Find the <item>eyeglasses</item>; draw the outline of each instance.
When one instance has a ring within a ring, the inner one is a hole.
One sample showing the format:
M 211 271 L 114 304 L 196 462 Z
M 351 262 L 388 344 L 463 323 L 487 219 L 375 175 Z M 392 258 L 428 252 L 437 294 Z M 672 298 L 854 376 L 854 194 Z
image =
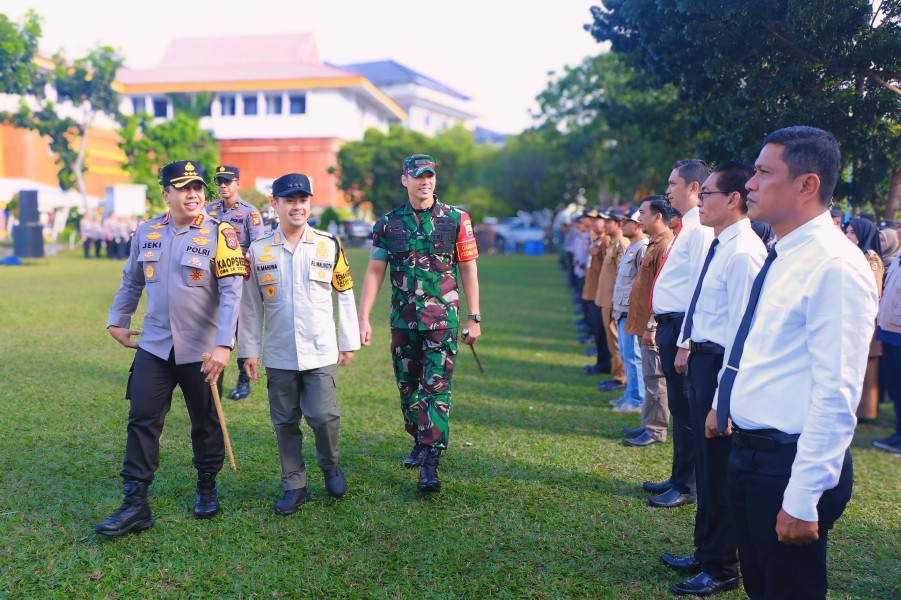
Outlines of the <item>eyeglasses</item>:
M 719 194 L 729 195 L 733 192 L 715 191 L 710 191 L 706 192 L 699 192 L 698 196 L 701 201 L 706 201 L 708 195 Z

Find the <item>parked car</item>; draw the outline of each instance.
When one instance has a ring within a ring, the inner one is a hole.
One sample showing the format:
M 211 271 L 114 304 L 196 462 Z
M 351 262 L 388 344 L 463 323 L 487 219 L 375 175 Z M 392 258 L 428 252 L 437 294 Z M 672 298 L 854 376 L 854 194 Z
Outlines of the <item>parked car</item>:
M 341 233 L 343 238 L 351 242 L 367 240 L 371 238 L 372 230 L 372 226 L 361 220 L 348 220 L 341 222 Z

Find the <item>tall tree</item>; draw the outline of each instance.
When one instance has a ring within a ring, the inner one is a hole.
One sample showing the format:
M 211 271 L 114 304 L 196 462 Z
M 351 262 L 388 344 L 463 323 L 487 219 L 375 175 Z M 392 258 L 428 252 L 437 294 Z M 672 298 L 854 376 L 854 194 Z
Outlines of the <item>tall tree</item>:
M 35 11 L 29 10 L 26 14 L 21 24 L 13 23 L 5 14 L 0 14 L 0 93 L 20 95 L 31 94 L 41 82 L 34 60 L 41 34 L 41 20 Z
M 139 114 L 123 119 L 120 145 L 127 157 L 125 169 L 135 182 L 146 185 L 152 212 L 162 212 L 165 208 L 159 183 L 159 168 L 170 161 L 189 159 L 198 160 L 207 173 L 212 173 L 219 160 L 219 153 L 217 144 L 210 133 L 202 129 L 197 118 L 185 112 L 176 112 L 172 120 L 158 122 L 149 114 Z
M 701 146 L 711 158 L 755 157 L 763 136 L 779 127 L 804 123 L 832 131 L 840 141 L 847 174 L 836 193 L 858 204 L 871 200 L 896 175 L 901 187 L 901 149 L 898 144 L 901 97 L 898 82 L 901 77 L 901 0 L 735 0 L 725 3 L 718 0 L 609 0 L 591 10 L 595 21 L 586 27 L 599 42 L 608 40 L 629 65 L 649 73 L 656 85 L 673 84 L 680 90 L 681 97 L 694 106 L 690 123 L 692 131 L 710 134 Z M 900 188 L 889 191 L 887 212 L 893 215 Z

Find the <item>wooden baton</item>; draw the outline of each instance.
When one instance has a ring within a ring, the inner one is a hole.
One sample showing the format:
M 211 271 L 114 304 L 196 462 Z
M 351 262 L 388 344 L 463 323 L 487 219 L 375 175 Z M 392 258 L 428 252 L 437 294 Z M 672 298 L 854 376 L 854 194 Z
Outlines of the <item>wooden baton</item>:
M 224 439 L 225 447 L 227 451 L 232 469 L 237 475 L 237 470 L 225 419 L 224 412 L 221 403 L 218 387 L 214 379 L 210 384 L 215 406 L 220 423 Z M 205 362 L 211 358 L 211 353 L 204 353 L 202 357 Z

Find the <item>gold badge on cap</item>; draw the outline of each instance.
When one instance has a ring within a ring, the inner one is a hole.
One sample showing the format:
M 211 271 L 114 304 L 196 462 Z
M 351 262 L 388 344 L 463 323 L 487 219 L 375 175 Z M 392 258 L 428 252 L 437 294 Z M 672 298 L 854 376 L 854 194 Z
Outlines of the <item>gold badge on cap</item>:
M 187 162 L 185 165 L 185 169 L 186 173 L 190 172 L 194 172 L 195 168 L 191 162 Z
M 225 171 L 225 167 L 224 166 L 220 166 L 218 170 L 220 171 L 218 172 L 223 172 Z

